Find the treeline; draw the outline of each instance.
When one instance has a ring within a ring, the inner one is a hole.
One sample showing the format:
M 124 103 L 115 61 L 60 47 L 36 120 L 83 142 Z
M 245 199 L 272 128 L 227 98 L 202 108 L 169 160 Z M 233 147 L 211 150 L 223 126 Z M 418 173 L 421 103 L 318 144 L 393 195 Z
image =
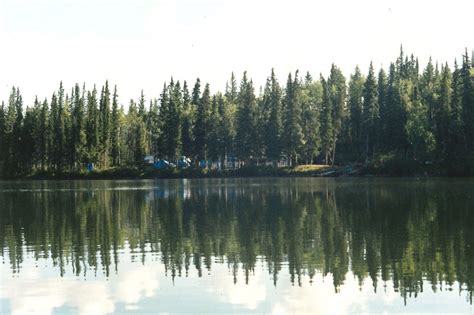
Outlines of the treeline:
M 245 71 L 239 85 L 233 73 L 224 93 L 211 93 L 209 84 L 202 85 L 198 78 L 192 89 L 186 83 L 172 80 L 164 85 L 159 99 L 146 100 L 143 91 L 138 101 L 131 100 L 127 111 L 119 104 L 117 87 L 111 88 L 107 82 L 99 91 L 95 85 L 91 91 L 76 84 L 70 93 L 66 93 L 62 84 L 49 100 L 37 100 L 25 109 L 19 88 L 13 88 L 7 104 L 2 103 L 0 110 L 0 176 L 21 176 L 40 171 L 78 171 L 91 162 L 98 168 L 140 166 L 146 154 L 174 161 L 184 155 L 191 158 L 195 164 L 202 160 L 220 162 L 223 166 L 268 163 L 284 163 L 291 166 L 304 163 L 317 163 L 340 164 L 354 162 L 366 163 L 385 158 L 455 165 L 463 172 L 474 172 L 474 69 L 466 49 L 460 64 L 455 61 L 453 70 L 446 63 L 440 65 L 430 60 L 421 72 L 417 57 L 405 55 L 401 48 L 399 58 L 389 66 L 388 72 L 381 68 L 377 73 L 371 63 L 366 76 L 357 66 L 352 75 L 347 79 L 336 65 L 332 65 L 329 76 L 315 79 L 308 73 L 302 77 L 298 71 L 289 74 L 285 87 L 279 83 L 273 70 L 260 93 L 256 94 L 254 84 Z

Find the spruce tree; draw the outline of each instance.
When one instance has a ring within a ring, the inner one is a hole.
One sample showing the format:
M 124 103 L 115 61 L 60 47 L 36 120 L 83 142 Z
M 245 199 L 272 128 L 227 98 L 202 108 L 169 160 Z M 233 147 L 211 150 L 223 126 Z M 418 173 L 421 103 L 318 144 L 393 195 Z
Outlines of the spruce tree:
M 372 63 L 371 61 L 368 75 L 364 85 L 364 99 L 363 103 L 362 124 L 362 128 L 361 132 L 363 139 L 365 158 L 366 163 L 373 154 L 375 138 L 378 130 L 376 128 L 378 124 L 379 114 L 378 103 L 377 88 L 377 84 L 373 67 Z
M 160 148 L 160 131 L 162 127 L 160 119 L 160 108 L 158 104 L 158 100 L 154 99 L 151 103 L 149 111 L 147 115 L 147 131 L 150 151 L 154 155 L 158 155 Z
M 72 118 L 71 129 L 72 161 L 71 159 L 72 165 L 70 166 L 76 169 L 80 169 L 83 164 L 85 160 L 86 146 L 86 128 L 85 124 L 86 120 L 85 116 L 84 95 L 77 83 L 74 88 L 72 100 Z
M 5 124 L 6 114 L 5 105 L 3 101 L 2 102 L 0 106 L 0 177 L 4 174 L 4 170 L 5 156 L 7 151 L 5 139 Z
M 333 124 L 333 116 L 332 112 L 333 108 L 330 97 L 329 86 L 327 82 L 321 74 L 320 79 L 323 93 L 322 94 L 321 122 L 321 135 L 322 151 L 324 155 L 324 161 L 326 164 L 330 164 L 330 158 L 332 155 L 333 143 L 333 139 L 335 134 Z
M 256 98 L 255 96 L 253 83 L 247 79 L 247 73 L 244 72 L 239 91 L 237 101 L 236 126 L 236 153 L 239 160 L 248 163 L 250 163 L 255 156 L 256 139 L 258 131 L 256 130 L 257 126 L 257 120 L 256 122 L 257 112 Z
M 198 94 L 199 96 L 199 85 L 197 80 L 193 93 L 193 104 L 196 104 L 196 115 L 194 129 L 194 150 L 196 161 L 207 160 L 207 150 L 209 133 L 209 125 L 211 110 L 211 98 L 209 84 L 206 85 L 201 98 L 197 99 Z
M 118 102 L 117 86 L 115 84 L 112 100 L 111 124 L 111 132 L 110 136 L 111 144 L 111 156 L 112 164 L 115 168 L 120 165 L 120 120 Z
M 451 71 L 446 62 L 446 66 L 442 67 L 441 73 L 441 77 L 439 87 L 439 111 L 437 115 L 436 134 L 435 132 L 437 146 L 437 150 L 440 156 L 444 157 L 448 155 L 453 148 L 450 142 L 450 134 L 452 130 L 451 128 L 452 118 L 451 100 L 452 94 L 452 76 Z
M 281 88 L 277 80 L 274 70 L 272 69 L 270 77 L 268 78 L 263 97 L 267 113 L 267 119 L 263 135 L 266 155 L 267 158 L 275 163 L 280 160 L 282 151 L 281 139 L 283 131 L 282 112 L 282 93 Z
M 301 89 L 297 70 L 293 81 L 292 78 L 291 73 L 289 74 L 286 87 L 285 96 L 283 116 L 283 136 L 284 152 L 286 153 L 288 161 L 290 165 L 297 164 L 300 150 L 304 144 L 304 141 L 301 123 L 301 106 L 300 97 Z
M 191 98 L 186 81 L 184 81 L 183 86 L 183 101 L 181 113 L 181 136 L 182 152 L 184 156 L 188 157 L 192 156 L 193 150 L 193 129 L 192 131 L 194 111 L 191 102 Z
M 231 83 L 227 82 L 226 87 L 226 91 L 225 95 L 228 101 L 232 103 L 235 102 L 238 94 L 237 89 L 237 82 L 233 71 L 231 74 L 230 82 Z
M 362 134 L 362 117 L 365 79 L 360 70 L 358 66 L 356 66 L 354 73 L 350 78 L 348 92 L 348 105 L 350 116 L 349 123 L 351 152 L 358 158 L 359 158 L 362 151 L 361 150 L 363 147 Z
M 99 153 L 100 163 L 102 168 L 107 168 L 108 164 L 110 145 L 110 93 L 108 83 L 106 80 L 105 85 L 102 89 L 101 96 L 99 104 L 99 139 L 100 149 Z
M 387 131 L 387 127 L 390 122 L 387 119 L 387 106 L 386 102 L 387 94 L 387 77 L 385 72 L 382 67 L 378 74 L 377 86 L 377 90 L 379 111 L 379 115 L 378 134 L 376 141 L 376 145 L 383 151 L 387 149 L 386 143 Z
M 87 162 L 92 163 L 97 163 L 99 158 L 99 140 L 100 136 L 99 121 L 99 113 L 97 99 L 97 90 L 94 84 L 93 90 L 88 92 L 87 99 L 87 111 L 86 134 L 86 143 L 87 151 L 86 158 Z
M 314 162 L 314 158 L 318 155 L 321 146 L 320 127 L 320 109 L 322 105 L 322 87 L 319 81 L 314 83 L 309 73 L 306 74 L 304 85 L 301 90 L 300 100 L 302 111 L 302 130 L 304 142 L 304 145 L 302 149 L 302 156 L 305 160 L 305 162 L 311 164 Z
M 474 85 L 474 76 L 471 72 L 471 64 L 468 53 L 466 48 L 465 54 L 463 56 L 463 61 L 461 69 L 459 74 L 462 88 L 461 89 L 461 102 L 462 110 L 463 128 L 464 136 L 466 140 L 466 149 L 467 153 L 474 153 Z
M 333 64 L 331 68 L 330 75 L 327 81 L 330 101 L 330 105 L 332 106 L 332 125 L 333 133 L 331 153 L 332 155 L 331 160 L 333 164 L 335 162 L 336 152 L 336 145 L 343 126 L 342 125 L 346 115 L 345 107 L 346 101 L 346 85 L 345 78 L 340 70 L 337 66 Z

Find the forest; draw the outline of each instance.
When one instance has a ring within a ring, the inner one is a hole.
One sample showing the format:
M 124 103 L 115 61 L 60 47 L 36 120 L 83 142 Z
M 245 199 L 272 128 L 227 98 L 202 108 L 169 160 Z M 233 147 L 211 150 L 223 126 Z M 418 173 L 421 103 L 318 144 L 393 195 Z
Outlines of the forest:
M 112 87 L 107 80 L 101 88 L 94 85 L 91 91 L 77 83 L 68 94 L 61 82 L 50 98 L 25 105 L 19 88 L 13 86 L 9 99 L 0 105 L 0 177 L 8 178 L 28 176 L 40 172 L 84 172 L 87 165 L 93 164 L 96 170 L 119 168 L 144 167 L 144 156 L 153 155 L 157 158 L 175 161 L 184 156 L 189 157 L 196 168 L 201 160 L 224 168 L 252 165 L 294 166 L 304 164 L 347 165 L 353 163 L 364 165 L 408 165 L 415 163 L 446 169 L 445 174 L 462 175 L 474 174 L 474 62 L 466 49 L 460 62 L 455 60 L 452 70 L 447 63 L 434 62 L 431 58 L 422 70 L 416 56 L 405 54 L 401 47 L 399 56 L 388 68 L 376 70 L 371 63 L 366 74 L 357 66 L 348 79 L 334 63 L 327 77 L 314 78 L 311 74 L 290 73 L 285 84 L 279 82 L 273 68 L 264 86 L 257 91 L 253 81 L 245 71 L 239 81 L 232 72 L 224 92 L 211 92 L 210 86 L 197 79 L 192 87 L 185 81 L 170 80 L 164 84 L 159 99 L 146 99 L 143 90 L 138 100 L 131 100 L 127 107 L 119 103 L 117 86 Z

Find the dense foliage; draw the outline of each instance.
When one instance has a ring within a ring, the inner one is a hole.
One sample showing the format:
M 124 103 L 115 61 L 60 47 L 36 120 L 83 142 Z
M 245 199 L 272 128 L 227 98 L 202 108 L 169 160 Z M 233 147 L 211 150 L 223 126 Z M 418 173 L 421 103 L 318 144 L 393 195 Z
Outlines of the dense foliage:
M 199 161 L 217 162 L 223 167 L 235 167 L 252 164 L 295 165 L 305 163 L 343 164 L 356 162 L 365 163 L 386 159 L 442 164 L 456 174 L 474 173 L 474 71 L 467 49 L 459 65 L 456 61 L 452 71 L 447 63 L 439 65 L 430 60 L 422 72 L 414 55 L 407 57 L 401 49 L 398 59 L 388 67 L 388 74 L 381 68 L 378 73 L 371 64 L 366 77 L 357 66 L 348 81 L 337 66 L 333 64 L 328 77 L 316 80 L 308 73 L 302 78 L 298 72 L 289 75 L 285 86 L 279 83 L 273 70 L 261 92 L 257 96 L 253 81 L 244 73 L 239 85 L 233 73 L 224 93 L 211 93 L 209 84 L 202 85 L 198 78 L 190 92 L 187 82 L 173 81 L 164 84 L 160 99 L 145 100 L 143 90 L 138 101 L 131 100 L 127 111 L 118 104 L 117 86 L 112 91 L 107 81 L 99 91 L 95 85 L 91 91 L 76 84 L 68 94 L 62 84 L 49 100 L 37 100 L 25 109 L 19 88 L 13 88 L 8 101 L 0 106 L 0 175 L 7 177 L 22 176 L 41 171 L 60 173 L 66 171 L 82 171 L 90 162 L 100 169 L 112 167 L 140 166 L 146 154 L 174 161 L 184 155 L 190 157 L 197 166 Z

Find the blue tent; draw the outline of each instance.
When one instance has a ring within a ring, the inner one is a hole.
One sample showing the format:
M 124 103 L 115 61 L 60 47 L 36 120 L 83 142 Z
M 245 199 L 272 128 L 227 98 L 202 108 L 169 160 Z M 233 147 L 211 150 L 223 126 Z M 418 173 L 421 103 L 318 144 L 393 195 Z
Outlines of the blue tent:
M 157 162 L 153 163 L 153 167 L 156 169 L 163 169 L 172 168 L 176 166 L 174 164 L 162 159 L 163 160 L 158 160 Z

